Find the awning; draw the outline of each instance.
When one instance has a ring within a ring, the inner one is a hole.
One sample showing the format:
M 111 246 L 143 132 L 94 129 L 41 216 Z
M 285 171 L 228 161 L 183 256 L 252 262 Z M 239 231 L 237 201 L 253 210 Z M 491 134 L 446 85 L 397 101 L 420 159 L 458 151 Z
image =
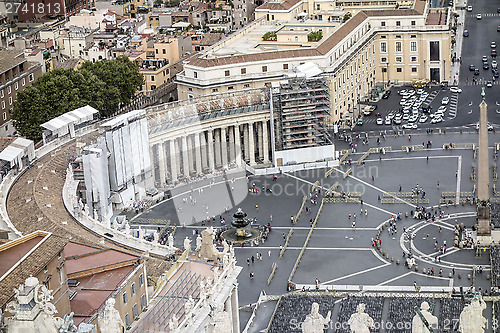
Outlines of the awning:
M 16 159 L 18 159 L 22 158 L 24 151 L 23 149 L 11 146 L 7 146 L 1 153 L 0 151 L 0 160 L 3 160 L 8 162 L 12 165 L 11 166 L 15 163 Z

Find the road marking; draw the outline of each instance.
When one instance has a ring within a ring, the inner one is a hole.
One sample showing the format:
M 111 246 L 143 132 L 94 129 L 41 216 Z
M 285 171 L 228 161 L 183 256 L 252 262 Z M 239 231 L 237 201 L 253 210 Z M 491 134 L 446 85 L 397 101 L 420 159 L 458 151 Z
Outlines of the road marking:
M 347 275 L 337 278 L 321 283 L 322 285 L 327 284 L 341 280 L 355 276 L 359 275 L 385 267 L 392 264 L 388 263 L 386 263 L 381 265 L 367 269 L 357 272 Z
M 354 230 L 352 227 L 330 227 L 332 228 L 324 227 L 315 227 L 315 230 L 336 230 L 334 231 L 341 230 L 352 230 L 369 231 L 373 231 L 378 229 L 376 228 L 360 228 L 356 227 Z M 297 227 L 293 226 L 287 227 L 280 227 L 272 226 L 272 229 L 283 230 L 288 230 L 292 228 L 295 230 L 310 230 L 310 227 Z
M 460 195 L 461 176 L 462 158 L 462 157 L 460 154 L 458 157 L 458 161 L 457 178 L 456 197 L 456 203 L 459 203 Z

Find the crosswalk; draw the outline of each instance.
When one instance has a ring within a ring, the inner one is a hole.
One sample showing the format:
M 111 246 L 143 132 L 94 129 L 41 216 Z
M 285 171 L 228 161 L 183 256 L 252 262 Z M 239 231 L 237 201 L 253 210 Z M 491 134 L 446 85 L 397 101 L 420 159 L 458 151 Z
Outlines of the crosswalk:
M 479 81 L 475 83 L 470 81 L 469 81 L 464 84 L 466 85 L 470 85 L 468 86 L 475 85 L 482 85 L 482 82 L 479 82 Z M 492 81 L 492 85 L 500 85 L 500 81 L 498 80 L 494 80 L 496 81 Z
M 482 18 L 487 17 L 495 17 L 500 16 L 500 14 L 498 13 L 481 13 Z M 466 17 L 475 18 L 476 18 L 477 13 L 475 14 L 467 14 Z
M 448 105 L 448 119 L 452 119 L 456 118 L 458 102 L 458 93 L 453 93 L 450 98 L 450 101 Z

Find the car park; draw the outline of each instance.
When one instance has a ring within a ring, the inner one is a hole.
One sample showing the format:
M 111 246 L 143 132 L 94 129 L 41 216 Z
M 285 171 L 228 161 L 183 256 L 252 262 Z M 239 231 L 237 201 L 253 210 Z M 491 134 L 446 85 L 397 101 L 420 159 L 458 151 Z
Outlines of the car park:
M 421 123 L 425 123 L 428 119 L 429 118 L 425 115 L 421 115 L 423 116 L 420 116 L 419 121 Z
M 432 124 L 435 124 L 443 121 L 442 117 L 434 117 L 431 121 Z
M 467 10 L 468 12 L 472 12 L 473 11 L 473 7 L 469 5 L 468 7 L 467 5 Z
M 442 105 L 447 105 L 449 102 L 449 97 L 444 97 L 441 102 Z
M 479 13 L 476 15 L 476 19 L 480 20 L 481 18 L 482 20 L 482 15 L 483 14 Z
M 466 37 L 470 36 L 469 35 L 469 34 L 468 30 L 464 30 L 463 32 L 463 36 Z
M 471 64 L 469 67 L 470 72 L 471 71 L 474 71 L 475 69 L 475 65 Z
M 494 41 L 492 41 L 490 45 L 491 48 L 496 48 L 496 42 Z
M 461 93 L 462 91 L 462 89 L 452 86 L 454 87 L 450 87 L 450 91 L 453 93 Z
M 492 81 L 487 81 L 486 86 L 490 88 L 491 88 L 493 84 L 492 85 Z
M 419 127 L 415 124 L 414 124 L 406 123 L 408 124 L 403 124 L 402 127 L 404 129 L 416 129 Z
M 476 68 L 474 71 L 474 75 L 479 75 L 480 73 L 479 69 Z

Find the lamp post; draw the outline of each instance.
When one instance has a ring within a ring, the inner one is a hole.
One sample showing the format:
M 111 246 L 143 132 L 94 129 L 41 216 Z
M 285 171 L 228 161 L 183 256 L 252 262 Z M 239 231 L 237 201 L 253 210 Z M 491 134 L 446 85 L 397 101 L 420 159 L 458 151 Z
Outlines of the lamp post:
M 388 67 L 388 65 L 390 64 L 386 63 L 386 67 L 387 79 L 387 86 L 391 85 L 390 84 L 389 76 Z

